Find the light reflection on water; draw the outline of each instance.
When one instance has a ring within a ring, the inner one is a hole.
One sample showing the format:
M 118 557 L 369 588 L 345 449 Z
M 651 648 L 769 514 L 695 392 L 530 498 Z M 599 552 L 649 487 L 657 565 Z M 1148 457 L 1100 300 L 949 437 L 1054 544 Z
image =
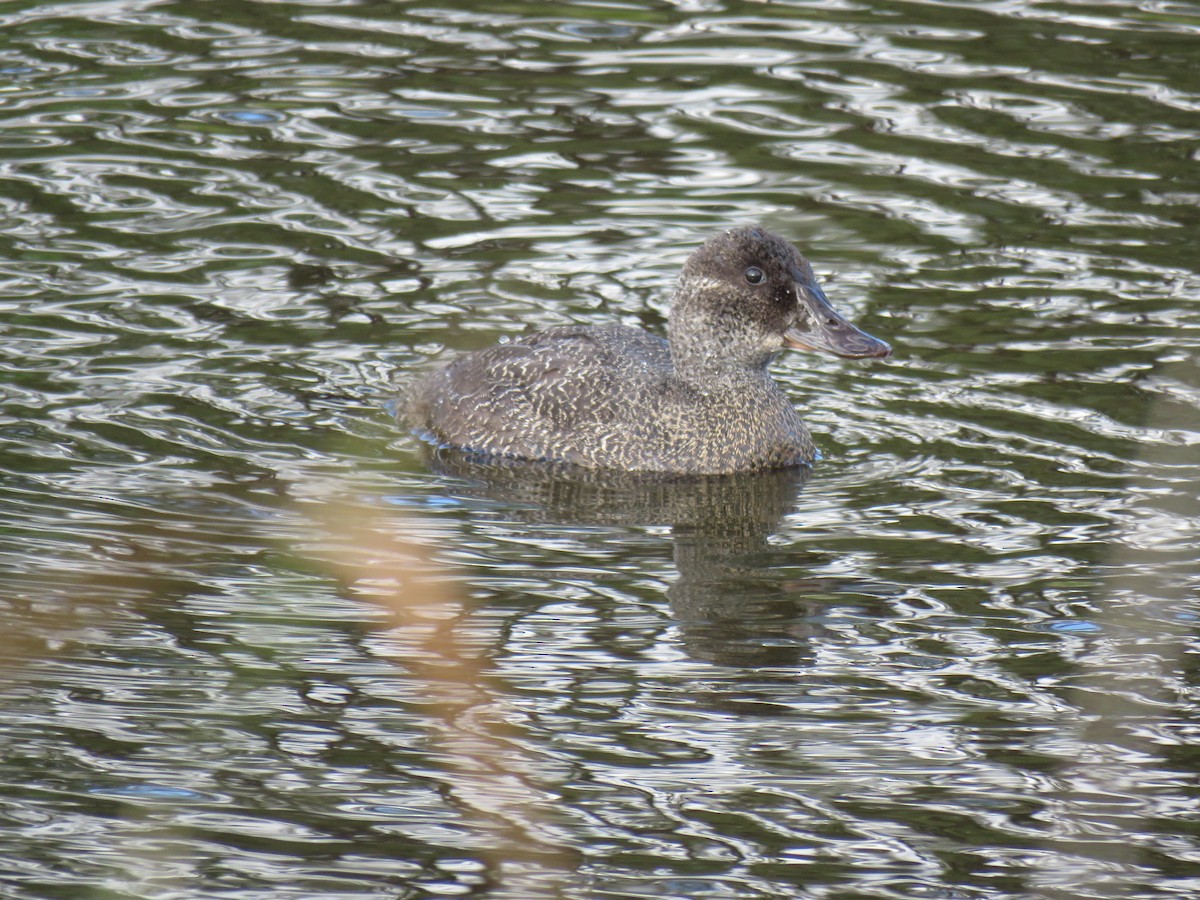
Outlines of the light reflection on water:
M 1200 276 L 1195 268 L 1196 15 L 1183 6 L 731 3 L 426 7 L 207 3 L 18 4 L 0 16 L 0 305 L 0 558 L 5 572 L 1 878 L 6 896 L 388 896 L 1095 897 L 1196 894 L 1195 659 Z M 785 357 L 776 373 L 804 410 L 825 458 L 814 472 L 694 481 L 631 481 L 426 456 L 390 419 L 397 387 L 448 355 L 548 324 L 617 321 L 661 328 L 674 276 L 691 248 L 715 228 L 761 220 L 804 246 L 835 303 L 898 349 L 887 364 Z

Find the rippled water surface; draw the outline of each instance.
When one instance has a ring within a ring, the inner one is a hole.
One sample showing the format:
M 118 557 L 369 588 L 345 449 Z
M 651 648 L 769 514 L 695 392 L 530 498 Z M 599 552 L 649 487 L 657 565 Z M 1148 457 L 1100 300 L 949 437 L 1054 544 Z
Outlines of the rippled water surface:
M 0 6 L 0 802 L 0 882 L 5 897 L 486 897 L 1139 898 L 1200 896 L 1200 485 L 1200 7 L 1177 2 L 739 2 L 732 0 L 550 2 L 25 2 Z M 714 229 L 760 221 L 803 246 L 836 305 L 897 349 L 892 360 L 857 363 L 793 354 L 775 365 L 825 455 L 812 473 L 641 482 L 427 456 L 391 416 L 405 382 L 454 353 L 549 324 L 621 321 L 660 329 L 681 262 Z

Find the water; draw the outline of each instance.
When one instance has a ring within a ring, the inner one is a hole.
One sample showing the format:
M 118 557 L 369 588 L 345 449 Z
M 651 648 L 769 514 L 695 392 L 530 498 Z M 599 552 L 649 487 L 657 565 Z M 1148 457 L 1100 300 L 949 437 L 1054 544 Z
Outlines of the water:
M 1200 8 L 1178 2 L 770 3 L 703 0 L 574 3 L 8 3 L 0 13 L 0 554 L 3 651 L 0 714 L 0 879 L 5 897 L 486 897 L 1143 898 L 1200 894 L 1197 691 L 1200 278 L 1196 250 L 1200 185 Z M 695 482 L 594 479 L 427 457 L 390 418 L 398 388 L 437 359 L 552 323 L 621 321 L 660 328 L 680 263 L 714 229 L 759 220 L 805 248 L 834 303 L 897 349 L 891 361 L 856 363 L 792 354 L 775 367 L 826 457 L 813 471 Z

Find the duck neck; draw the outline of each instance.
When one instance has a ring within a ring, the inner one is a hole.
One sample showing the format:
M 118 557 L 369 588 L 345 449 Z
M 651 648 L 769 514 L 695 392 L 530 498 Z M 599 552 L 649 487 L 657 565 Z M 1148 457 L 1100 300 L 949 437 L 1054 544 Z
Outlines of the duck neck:
M 766 368 L 777 350 L 764 345 L 762 336 L 747 328 L 744 318 L 711 292 L 724 290 L 724 285 L 683 278 L 673 300 L 667 326 L 668 340 L 674 373 L 682 381 L 703 389 L 716 389 L 725 384 L 743 386 L 770 379 Z
M 774 354 L 755 347 L 740 347 L 735 337 L 705 330 L 700 335 L 689 329 L 668 327 L 669 345 L 674 373 L 680 381 L 707 391 L 727 387 L 743 387 L 771 380 L 767 368 Z

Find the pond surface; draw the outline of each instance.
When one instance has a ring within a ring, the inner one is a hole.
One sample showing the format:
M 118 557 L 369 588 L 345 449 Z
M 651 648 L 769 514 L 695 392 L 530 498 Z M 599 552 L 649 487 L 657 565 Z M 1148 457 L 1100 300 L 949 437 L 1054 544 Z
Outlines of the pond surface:
M 549 2 L 25 2 L 0 8 L 0 728 L 0 882 L 5 897 L 1139 898 L 1200 896 L 1200 355 L 1200 7 L 1177 2 L 739 2 L 732 0 Z M 891 360 L 855 362 L 791 353 L 774 370 L 805 416 L 824 458 L 811 472 L 642 482 L 428 456 L 392 417 L 404 383 L 453 354 L 551 324 L 625 322 L 660 330 L 682 260 L 714 230 L 759 221 L 803 247 L 835 305 L 896 348 Z

